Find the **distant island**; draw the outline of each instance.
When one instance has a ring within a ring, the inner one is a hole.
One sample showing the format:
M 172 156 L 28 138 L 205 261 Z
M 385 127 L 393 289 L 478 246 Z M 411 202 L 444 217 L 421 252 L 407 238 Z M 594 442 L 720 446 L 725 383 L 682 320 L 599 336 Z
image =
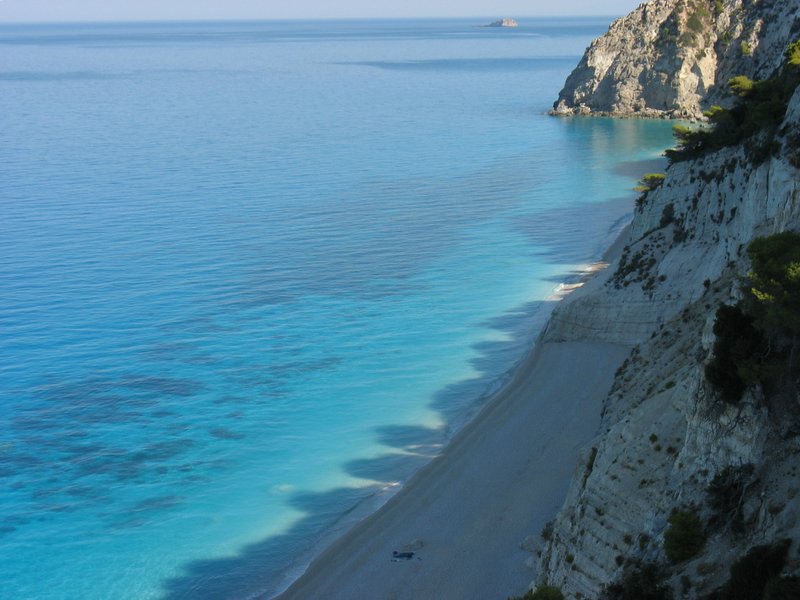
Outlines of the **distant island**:
M 516 20 L 509 18 L 503 18 L 503 19 L 493 22 L 484 27 L 518 27 L 518 23 Z

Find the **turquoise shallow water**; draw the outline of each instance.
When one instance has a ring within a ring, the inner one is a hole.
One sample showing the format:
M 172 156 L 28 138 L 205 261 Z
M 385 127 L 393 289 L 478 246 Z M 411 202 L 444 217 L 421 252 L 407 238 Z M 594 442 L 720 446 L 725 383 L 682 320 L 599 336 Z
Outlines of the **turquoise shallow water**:
M 599 256 L 632 207 L 634 173 L 671 141 L 669 123 L 549 118 L 543 114 L 588 41 L 606 29 L 607 19 L 532 21 L 515 30 L 477 29 L 471 21 L 311 22 L 0 27 L 0 423 L 0 575 L 4 598 L 243 598 L 274 590 L 328 529 L 385 486 L 404 479 L 437 449 L 527 350 L 548 309 L 547 297 L 560 280 Z

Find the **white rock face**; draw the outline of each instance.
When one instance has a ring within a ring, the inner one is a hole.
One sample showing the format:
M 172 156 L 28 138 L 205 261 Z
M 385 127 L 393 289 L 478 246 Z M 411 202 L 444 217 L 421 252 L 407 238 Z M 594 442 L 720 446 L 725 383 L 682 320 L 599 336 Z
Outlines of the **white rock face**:
M 605 273 L 557 307 L 543 336 L 548 340 L 600 340 L 626 343 L 634 349 L 619 372 L 604 408 L 602 429 L 573 480 L 565 505 L 557 516 L 539 559 L 539 582 L 559 586 L 569 599 L 598 599 L 604 586 L 619 577 L 627 560 L 664 561 L 663 538 L 671 510 L 693 507 L 705 518 L 709 517 L 707 486 L 724 467 L 753 463 L 752 489 L 743 508 L 749 534 L 737 537 L 724 527 L 711 531 L 704 550 L 697 558 L 674 567 L 669 582 L 678 598 L 700 598 L 726 581 L 730 565 L 754 545 L 789 537 L 795 541 L 790 556 L 796 556 L 800 531 L 800 437 L 789 424 L 772 421 L 757 390 L 748 392 L 740 405 L 730 406 L 716 399 L 703 373 L 714 339 L 712 328 L 716 307 L 738 299 L 740 279 L 748 270 L 746 247 L 753 238 L 786 230 L 800 231 L 800 87 L 795 92 L 777 136 L 780 151 L 760 163 L 744 146 L 733 146 L 694 160 L 672 164 L 661 187 L 649 192 L 635 212 L 621 256 Z M 645 56 L 661 30 L 651 31 L 653 24 L 665 22 L 680 3 L 673 0 L 653 0 L 612 26 L 611 33 L 591 46 L 578 69 L 592 69 L 596 75 L 577 86 L 573 72 L 571 97 L 595 103 L 617 113 L 630 110 L 629 98 L 645 99 L 645 108 L 656 95 L 642 95 L 642 82 L 655 62 L 633 57 L 622 64 L 617 44 L 632 44 Z M 795 15 L 787 25 L 760 18 L 758 28 L 747 29 L 749 20 L 738 21 L 736 39 L 750 39 L 755 74 L 779 65 L 788 42 L 800 36 L 797 0 L 751 4 Z M 711 77 L 736 65 L 716 63 L 713 69 L 698 68 L 695 78 L 685 79 L 686 57 L 678 51 L 659 93 L 682 110 L 701 105 L 700 83 L 707 88 Z M 734 20 L 730 10 L 742 3 L 725 1 L 726 11 L 717 18 L 718 27 L 729 27 Z M 786 573 L 800 575 L 800 562 L 788 565 Z M 683 81 L 678 89 L 668 82 Z
M 707 0 L 649 0 L 625 17 L 614 22 L 607 33 L 593 42 L 569 78 L 554 105 L 553 114 L 607 114 L 623 116 L 702 118 L 702 110 L 710 105 L 729 102 L 726 83 L 734 75 L 741 74 L 760 79 L 772 72 L 779 62 L 792 28 L 800 17 L 800 4 L 795 0 L 724 0 L 719 3 Z

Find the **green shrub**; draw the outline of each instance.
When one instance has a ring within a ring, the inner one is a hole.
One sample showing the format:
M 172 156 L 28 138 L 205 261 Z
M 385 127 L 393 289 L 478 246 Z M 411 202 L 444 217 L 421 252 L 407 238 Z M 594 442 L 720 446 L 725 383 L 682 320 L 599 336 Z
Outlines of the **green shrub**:
M 744 41 L 742 41 L 740 45 L 740 48 L 743 56 L 751 56 L 752 54 L 752 49 L 748 42 Z
M 602 600 L 672 600 L 672 593 L 669 587 L 664 584 L 666 573 L 660 565 L 653 563 L 633 562 L 626 567 L 621 576 L 617 581 L 606 586 L 601 596 Z
M 643 175 L 637 187 L 637 191 L 651 191 L 656 189 L 662 185 L 665 180 L 666 175 L 659 173 L 651 173 Z
M 700 141 L 707 146 L 719 147 L 723 147 L 735 144 L 740 140 L 741 136 L 740 124 L 737 120 L 738 114 L 734 111 L 715 105 L 703 113 L 709 119 L 710 127 L 705 130 L 705 137 Z
M 800 66 L 800 40 L 794 42 L 788 46 L 785 52 L 786 64 L 791 67 L 796 67 Z
M 706 491 L 709 500 L 709 504 L 713 512 L 712 524 L 718 526 L 724 526 L 730 523 L 735 531 L 741 533 L 743 529 L 742 507 L 748 486 L 752 483 L 754 467 L 751 463 L 737 466 L 729 465 L 716 474 Z
M 679 124 L 673 126 L 672 131 L 677 144 L 677 148 L 665 150 L 665 154 L 671 162 L 674 162 L 699 156 L 708 150 L 707 143 L 712 131 L 707 127 L 702 126 L 698 127 L 691 127 Z
M 794 375 L 800 366 L 800 235 L 793 232 L 784 232 L 755 239 L 746 248 L 752 267 L 745 282 L 744 298 L 738 306 L 719 306 L 714 326 L 715 340 L 712 357 L 705 369 L 705 376 L 726 402 L 734 404 L 739 402 L 745 390 L 752 385 L 761 384 L 768 399 L 779 393 L 791 395 L 797 387 Z
M 679 144 L 685 144 L 689 143 L 692 139 L 694 135 L 698 130 L 694 128 L 684 125 L 678 124 L 673 126 L 672 131 L 674 136 Z
M 751 79 L 743 75 L 738 75 L 728 80 L 728 87 L 733 94 L 740 97 L 747 97 L 753 92 L 755 84 Z
M 543 585 L 536 588 L 536 590 L 528 590 L 523 596 L 511 598 L 508 600 L 564 600 L 564 596 L 560 589 L 554 586 Z
M 687 21 L 687 27 L 696 33 L 702 33 L 704 29 L 704 25 L 701 18 L 698 14 L 692 14 Z
M 773 578 L 767 585 L 764 592 L 763 600 L 797 600 L 800 596 L 800 579 L 793 577 Z
M 564 596 L 560 589 L 554 586 L 543 586 L 539 586 L 533 593 L 530 600 L 564 600 Z
M 662 228 L 674 222 L 675 218 L 675 209 L 673 203 L 670 203 L 664 206 L 660 220 L 659 226 Z
M 706 114 L 710 122 L 710 127 L 691 128 L 681 125 L 672 128 L 678 146 L 665 152 L 671 162 L 690 159 L 752 138 L 758 134 L 762 134 L 758 143 L 753 143 L 748 153 L 752 161 L 757 164 L 770 156 L 775 150 L 774 140 L 778 124 L 782 122 L 790 99 L 800 80 L 800 40 L 788 46 L 785 54 L 786 62 L 770 78 L 760 81 L 754 81 L 742 74 L 729 79 L 728 86 L 737 99 L 736 105 L 729 110 L 713 107 Z M 742 42 L 742 52 L 746 54 L 751 50 L 746 43 Z
M 706 379 L 712 384 L 724 401 L 733 404 L 739 403 L 746 388 L 759 382 L 763 379 L 762 359 L 767 347 L 765 338 L 755 326 L 755 318 L 744 313 L 739 306 L 721 305 L 717 311 L 713 331 L 716 337 L 713 349 L 713 357 L 705 368 Z
M 715 121 L 723 116 L 730 117 L 730 111 L 727 110 L 718 105 L 713 105 L 710 109 L 703 112 L 704 116 L 710 120 Z
M 718 16 L 723 12 L 724 8 L 723 1 L 721 0 L 715 0 L 715 4 L 714 8 L 715 12 L 715 16 Z
M 546 542 L 549 542 L 553 540 L 554 526 L 554 522 L 551 520 L 544 525 L 540 534 L 541 538 Z
M 778 577 L 785 563 L 791 540 L 787 539 L 773 544 L 753 547 L 745 556 L 733 564 L 730 569 L 730 577 L 727 583 L 711 596 L 716 600 L 746 600 L 761 599 L 766 596 L 765 592 L 774 593 L 768 588 L 772 580 Z M 779 584 L 775 584 L 774 594 L 782 591 Z M 790 588 L 790 582 L 786 582 L 786 588 Z M 795 598 L 798 596 L 789 596 Z
M 771 125 L 777 125 L 783 120 L 789 100 L 796 85 L 788 78 L 777 77 L 753 83 L 753 87 L 746 97 L 746 101 L 740 109 L 741 115 L 741 125 L 743 136 L 749 136 Z
M 679 563 L 690 559 L 698 555 L 705 544 L 706 536 L 700 519 L 694 512 L 686 511 L 676 511 L 668 518 L 669 526 L 664 536 L 664 550 L 670 562 Z
M 773 334 L 784 332 L 792 338 L 800 334 L 800 235 L 787 231 L 769 236 L 754 239 L 749 245 L 747 251 L 753 268 L 748 275 L 750 307 L 751 312 L 755 314 L 762 329 Z

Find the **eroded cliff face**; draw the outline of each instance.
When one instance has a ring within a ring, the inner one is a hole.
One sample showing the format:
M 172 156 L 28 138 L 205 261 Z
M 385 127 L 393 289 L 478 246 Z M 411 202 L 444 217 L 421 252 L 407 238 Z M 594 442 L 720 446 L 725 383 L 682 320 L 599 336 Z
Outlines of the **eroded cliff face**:
M 754 157 L 745 145 L 732 146 L 669 166 L 663 185 L 647 193 L 634 215 L 620 256 L 604 273 L 556 309 L 544 334 L 546 341 L 599 340 L 629 344 L 633 351 L 620 369 L 604 407 L 601 432 L 577 469 L 565 505 L 544 535 L 538 554 L 538 582 L 560 587 L 569 599 L 594 599 L 634 561 L 668 564 L 663 545 L 671 511 L 690 509 L 701 517 L 709 537 L 700 555 L 670 567 L 668 583 L 676 598 L 701 598 L 728 580 L 730 566 L 753 546 L 788 538 L 793 540 L 784 574 L 800 576 L 800 428 L 797 421 L 798 401 L 781 410 L 769 409 L 760 390 L 751 388 L 737 406 L 722 402 L 704 377 L 704 366 L 712 354 L 714 313 L 721 303 L 733 303 L 740 297 L 742 278 L 749 270 L 746 248 L 753 238 L 800 228 L 800 87 L 789 102 L 785 117 L 771 140 L 772 155 Z M 715 22 L 741 18 L 736 39 L 751 39 L 753 76 L 766 77 L 781 63 L 786 45 L 797 36 L 797 22 L 771 23 L 767 17 L 777 10 L 798 13 L 797 1 L 760 3 L 724 2 L 726 9 L 741 7 L 740 18 L 728 10 Z M 708 485 L 728 467 L 746 474 L 740 505 L 740 528 L 718 518 L 710 503 Z M 612 26 L 613 39 L 631 44 L 645 35 L 644 29 L 670 18 L 680 1 L 654 0 Z M 603 38 L 589 49 L 579 69 L 605 58 L 605 72 L 621 73 L 618 54 L 602 51 L 611 41 Z M 643 71 L 635 71 L 608 92 L 619 112 L 620 90 L 632 90 L 641 84 Z M 722 62 L 716 50 L 713 74 L 741 72 L 742 62 Z M 684 100 L 698 107 L 707 100 L 691 78 Z M 678 50 L 676 66 L 680 74 L 688 59 Z M 669 71 L 666 81 L 682 81 L 682 76 Z M 765 33 L 768 29 L 784 31 L 784 39 Z M 634 58 L 628 65 L 652 64 Z M 630 95 L 647 105 L 647 96 Z
M 662 186 L 649 194 L 636 213 L 621 257 L 583 293 L 559 306 L 544 335 L 548 341 L 592 339 L 628 343 L 634 350 L 619 372 L 604 409 L 602 432 L 577 471 L 567 499 L 540 553 L 540 580 L 561 587 L 569 598 L 597 598 L 603 587 L 618 577 L 630 559 L 664 562 L 663 538 L 671 510 L 692 506 L 708 518 L 707 488 L 714 477 L 728 466 L 756 465 L 743 510 L 748 534 L 738 535 L 724 527 L 711 536 L 701 556 L 673 570 L 672 583 L 677 592 L 690 584 L 683 597 L 697 597 L 719 586 L 728 576 L 729 566 L 752 546 L 785 537 L 800 539 L 800 438 L 789 422 L 777 423 L 752 390 L 740 405 L 732 406 L 718 400 L 704 377 L 704 364 L 709 358 L 714 338 L 712 330 L 716 307 L 737 300 L 741 276 L 747 273 L 746 246 L 754 237 L 800 227 L 800 173 L 794 164 L 794 137 L 800 128 L 800 90 L 793 97 L 783 128 L 782 153 L 756 166 L 738 146 L 696 160 L 672 165 Z M 800 563 L 795 562 L 791 572 L 800 575 Z
M 729 101 L 725 85 L 732 76 L 741 74 L 754 78 L 764 78 L 778 66 L 785 41 L 800 31 L 800 4 L 795 0 L 649 0 L 628 15 L 614 22 L 608 32 L 590 45 L 579 64 L 569 77 L 554 106 L 553 114 L 606 114 L 622 116 L 701 118 L 704 107 Z

